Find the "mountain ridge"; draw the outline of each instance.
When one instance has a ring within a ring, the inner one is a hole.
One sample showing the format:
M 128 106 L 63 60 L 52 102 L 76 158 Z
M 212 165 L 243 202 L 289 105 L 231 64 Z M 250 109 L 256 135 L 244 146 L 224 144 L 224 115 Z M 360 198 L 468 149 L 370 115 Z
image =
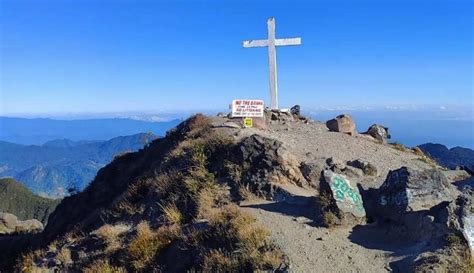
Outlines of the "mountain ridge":
M 428 143 L 417 146 L 422 150 L 428 155 L 437 161 L 441 165 L 448 168 L 453 169 L 460 167 L 467 167 L 471 172 L 474 171 L 474 150 L 467 148 L 457 146 L 452 148 L 447 148 L 445 145 L 437 143 Z
M 36 193 L 41 195 L 55 197 L 61 197 L 67 194 L 69 189 L 78 190 L 82 190 L 94 177 L 98 170 L 119 154 L 126 152 L 135 151 L 139 150 L 158 137 L 151 132 L 137 134 L 129 136 L 119 136 L 106 141 L 82 141 L 60 140 L 46 143 L 42 145 L 24 145 L 0 141 L 0 176 L 5 177 L 13 177 L 25 185 Z
M 49 216 L 60 202 L 60 200 L 57 200 L 45 198 L 35 195 L 32 191 L 13 179 L 5 178 L 0 178 L 0 212 L 7 212 L 16 215 L 21 220 L 36 219 L 40 221 L 45 225 Z

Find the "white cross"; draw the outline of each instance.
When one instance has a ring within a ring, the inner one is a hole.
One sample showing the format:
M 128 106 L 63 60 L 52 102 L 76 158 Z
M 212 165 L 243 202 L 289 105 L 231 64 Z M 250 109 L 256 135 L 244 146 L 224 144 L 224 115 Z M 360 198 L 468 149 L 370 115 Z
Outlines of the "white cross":
M 277 72 L 276 57 L 276 46 L 299 45 L 301 44 L 301 38 L 275 39 L 275 19 L 272 17 L 267 20 L 268 30 L 268 39 L 264 40 L 249 40 L 243 42 L 243 48 L 258 47 L 268 47 L 269 67 L 270 86 L 271 104 L 271 109 L 279 109 L 278 102 Z

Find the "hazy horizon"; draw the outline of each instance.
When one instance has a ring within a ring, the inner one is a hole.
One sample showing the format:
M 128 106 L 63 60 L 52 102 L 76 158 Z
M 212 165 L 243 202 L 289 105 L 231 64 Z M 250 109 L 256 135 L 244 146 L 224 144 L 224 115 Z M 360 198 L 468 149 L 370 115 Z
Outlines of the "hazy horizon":
M 348 113 L 354 117 L 358 132 L 363 132 L 371 125 L 377 123 L 388 127 L 392 136 L 391 142 L 399 142 L 409 146 L 415 146 L 429 142 L 442 144 L 450 148 L 457 146 L 474 149 L 474 125 L 473 110 L 469 108 L 430 107 L 391 107 L 382 108 L 355 108 L 351 107 L 319 108 L 302 107 L 302 113 L 316 120 L 323 122 L 342 113 Z M 165 122 L 178 119 L 182 120 L 197 112 L 212 115 L 227 109 L 215 109 L 213 110 L 198 110 L 159 112 L 98 113 L 77 113 L 44 115 L 16 116 L 20 118 L 46 118 L 54 120 L 79 120 L 112 119 L 116 118 L 150 122 Z

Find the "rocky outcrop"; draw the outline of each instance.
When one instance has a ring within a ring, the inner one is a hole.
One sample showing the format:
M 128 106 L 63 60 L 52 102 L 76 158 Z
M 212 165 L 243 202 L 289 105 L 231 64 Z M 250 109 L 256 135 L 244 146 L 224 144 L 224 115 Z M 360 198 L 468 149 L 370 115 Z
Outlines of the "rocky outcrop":
M 442 171 L 436 169 L 416 170 L 405 167 L 389 172 L 385 181 L 378 189 L 369 191 L 367 194 L 369 202 L 367 205 L 369 215 L 380 222 L 389 222 L 396 226 L 399 231 L 405 236 L 412 238 L 422 239 L 439 238 L 447 232 L 448 228 L 444 219 L 448 213 L 443 213 L 446 207 L 455 197 L 455 192 Z
M 448 226 L 453 228 L 461 234 L 462 234 L 469 247 L 470 252 L 471 256 L 474 256 L 474 191 L 470 188 L 468 188 L 463 191 L 463 193 L 457 197 L 456 201 L 450 203 L 447 209 L 448 211 Z
M 34 233 L 43 231 L 43 226 L 41 222 L 35 219 L 26 220 L 21 222 L 15 215 L 8 213 L 0 213 L 0 234 L 23 233 Z
M 382 143 L 387 143 L 387 140 L 391 138 L 391 137 L 388 132 L 388 128 L 381 125 L 375 124 L 374 124 L 370 126 L 367 131 L 363 133 L 371 136 Z
M 452 201 L 454 195 L 453 190 L 446 177 L 440 170 L 432 169 L 420 171 L 405 167 L 396 170 L 390 171 L 385 181 L 378 191 L 378 195 L 377 206 L 380 213 L 384 217 L 393 220 L 397 220 L 406 212 L 419 211 L 426 210 L 444 201 Z
M 266 109 L 264 113 L 265 115 L 266 120 L 267 120 L 272 123 L 272 122 L 275 123 L 281 122 L 279 123 L 285 123 L 290 121 L 294 121 L 295 119 L 291 113 L 291 112 L 287 110 L 285 111 L 274 109 L 270 110 Z
M 441 204 L 441 208 L 435 216 L 432 226 L 437 225 L 438 238 L 434 237 L 430 238 L 430 244 L 437 240 L 442 242 L 442 246 L 435 250 L 419 254 L 414 260 L 413 267 L 413 271 L 418 272 L 472 272 L 472 267 L 471 262 L 473 258 L 474 234 L 474 193 L 471 188 L 466 188 L 463 192 L 457 199 L 447 204 Z
M 351 116 L 347 114 L 342 114 L 333 119 L 326 121 L 326 125 L 329 130 L 334 132 L 338 132 L 350 134 L 354 134 L 356 130 L 356 126 Z
M 327 170 L 323 172 L 324 177 L 321 181 L 321 190 L 323 198 L 322 203 L 322 211 L 323 217 L 327 218 L 327 215 L 332 213 L 337 219 L 333 219 L 333 224 L 344 225 L 350 225 L 359 224 L 365 222 L 365 218 L 366 214 L 362 198 L 357 187 L 353 186 L 349 180 L 342 175 Z M 331 219 L 325 219 L 324 221 L 326 222 Z
M 274 184 L 295 184 L 301 186 L 308 186 L 308 183 L 301 173 L 299 168 L 300 164 L 290 152 L 283 147 L 281 142 L 276 140 L 256 135 L 252 135 L 240 143 L 236 148 L 234 155 L 234 162 L 242 168 L 241 175 L 239 183 L 258 195 L 272 198 L 274 194 Z

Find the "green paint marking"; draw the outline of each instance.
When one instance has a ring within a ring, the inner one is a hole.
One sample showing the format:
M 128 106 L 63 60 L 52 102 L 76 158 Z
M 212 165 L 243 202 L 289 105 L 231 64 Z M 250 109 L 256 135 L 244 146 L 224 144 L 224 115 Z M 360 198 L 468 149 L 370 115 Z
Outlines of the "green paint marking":
M 362 203 L 362 199 L 359 193 L 354 190 L 348 183 L 346 180 L 338 176 L 334 176 L 333 178 L 333 182 L 330 186 L 332 190 L 335 194 L 335 199 L 342 202 L 347 199 L 352 203 L 353 203 L 358 210 L 363 211 L 364 211 L 364 208 Z

